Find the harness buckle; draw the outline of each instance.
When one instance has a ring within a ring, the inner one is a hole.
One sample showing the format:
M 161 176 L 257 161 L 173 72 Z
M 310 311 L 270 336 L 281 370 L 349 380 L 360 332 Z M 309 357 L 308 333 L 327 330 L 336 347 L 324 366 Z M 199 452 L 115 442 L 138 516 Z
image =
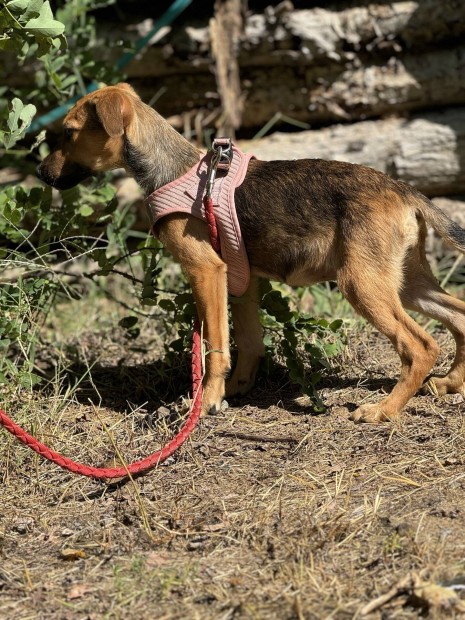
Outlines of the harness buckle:
M 212 148 L 212 155 L 208 170 L 208 173 L 206 187 L 206 198 L 208 199 L 211 197 L 216 177 L 217 169 L 228 171 L 231 164 L 233 154 L 231 138 L 218 138 L 213 141 Z
M 215 151 L 219 152 L 219 159 L 217 167 L 220 169 L 227 170 L 229 169 L 232 159 L 233 154 L 232 147 L 232 142 L 230 138 L 218 138 L 213 141 L 212 148 Z

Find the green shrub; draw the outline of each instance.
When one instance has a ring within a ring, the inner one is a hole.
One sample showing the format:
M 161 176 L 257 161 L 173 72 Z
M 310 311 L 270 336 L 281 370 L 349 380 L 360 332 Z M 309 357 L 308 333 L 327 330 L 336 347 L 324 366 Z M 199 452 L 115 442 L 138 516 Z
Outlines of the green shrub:
M 55 273 L 57 266 L 74 257 L 91 253 L 97 240 L 89 234 L 89 226 L 99 224 L 115 228 L 111 218 L 116 208 L 115 191 L 107 179 L 61 193 L 60 198 L 53 197 L 51 188 L 39 185 L 31 187 L 16 183 L 8 184 L 0 189 L 0 270 L 3 275 L 0 280 L 0 382 L 15 380 L 26 386 L 39 380 L 34 373 L 34 356 L 40 319 L 48 312 L 58 292 L 66 287 Z M 28 147 L 23 139 L 37 109 L 62 103 L 78 92 L 83 92 L 85 82 L 100 76 L 112 81 L 113 75 L 102 76 L 102 67 L 91 58 L 92 52 L 88 47 L 95 39 L 95 25 L 88 12 L 97 6 L 96 0 L 74 0 L 63 2 L 55 17 L 47 0 L 13 0 L 0 3 L 0 57 L 11 64 L 13 60 L 21 67 L 33 63 L 35 86 L 23 90 L 0 87 L 0 151 L 3 161 L 24 173 L 32 171 L 31 151 L 36 148 L 43 156 L 48 152 L 46 143 L 39 144 L 44 136 Z

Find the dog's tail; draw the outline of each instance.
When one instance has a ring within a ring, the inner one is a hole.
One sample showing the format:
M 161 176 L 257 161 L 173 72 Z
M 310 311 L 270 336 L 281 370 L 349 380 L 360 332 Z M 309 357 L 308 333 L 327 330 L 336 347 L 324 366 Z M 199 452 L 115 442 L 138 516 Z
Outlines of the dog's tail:
M 424 219 L 436 232 L 440 237 L 450 244 L 461 253 L 465 254 L 465 229 L 456 223 L 429 199 L 420 195 L 422 198 L 415 201 L 415 209 L 421 214 Z

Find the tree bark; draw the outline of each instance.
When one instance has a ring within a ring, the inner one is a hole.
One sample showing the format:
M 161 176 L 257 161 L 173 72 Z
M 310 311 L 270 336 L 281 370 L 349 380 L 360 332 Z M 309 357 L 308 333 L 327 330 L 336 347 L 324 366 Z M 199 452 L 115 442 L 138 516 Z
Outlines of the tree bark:
M 443 112 L 431 112 L 409 120 L 396 118 L 374 121 L 367 121 L 346 125 L 338 125 L 318 130 L 303 131 L 296 133 L 276 133 L 257 141 L 242 142 L 242 148 L 255 154 L 258 158 L 267 160 L 276 159 L 317 158 L 340 160 L 370 166 L 413 185 L 428 196 L 459 194 L 465 192 L 465 107 L 449 108 Z
M 238 56 L 238 47 L 243 25 L 242 14 L 243 4 L 242 0 L 215 0 L 215 16 L 210 22 L 210 31 L 212 55 L 215 61 L 215 70 L 216 80 L 222 104 L 222 114 L 219 126 L 219 134 L 235 138 L 235 130 L 241 126 L 243 102 L 239 72 Z
M 345 67 L 338 64 L 328 65 L 323 70 L 321 66 L 297 67 L 274 66 L 265 72 L 262 68 L 250 67 L 242 71 L 244 78 L 250 82 L 244 113 L 244 127 L 257 127 L 266 123 L 277 111 L 301 121 L 318 124 L 347 120 L 354 121 L 395 112 L 401 112 L 435 106 L 454 105 L 465 103 L 465 89 L 462 82 L 465 66 L 465 46 L 419 55 L 408 55 L 401 59 L 393 57 L 387 62 Z
M 294 57 L 300 56 L 303 63 L 352 60 L 355 54 L 361 54 L 390 56 L 413 48 L 425 50 L 449 45 L 465 34 L 465 4 L 460 0 L 426 0 L 412 1 L 408 0 L 388 3 L 370 3 L 366 6 L 358 6 L 337 11 L 318 8 L 293 11 L 291 3 L 281 3 L 277 9 L 268 8 L 264 13 L 249 16 L 242 47 L 245 52 L 242 62 L 265 65 L 275 64 L 277 58 Z
M 401 59 L 392 57 L 387 63 L 345 67 L 335 63 L 331 65 L 295 66 L 277 65 L 267 68 L 251 66 L 240 67 L 245 100 L 241 126 L 246 129 L 260 129 L 278 112 L 299 121 L 317 125 L 343 121 L 356 121 L 394 113 L 402 113 L 426 108 L 465 104 L 465 89 L 462 84 L 465 71 L 465 46 L 419 55 L 408 55 Z M 204 110 L 205 114 L 218 107 L 219 103 L 213 76 L 198 69 L 198 73 L 168 76 L 156 83 L 158 87 L 163 87 L 167 90 L 157 103 L 157 110 L 166 117 L 188 110 Z M 131 75 L 131 82 L 144 99 L 150 99 L 154 92 L 153 87 L 145 75 Z
M 239 37 L 238 0 L 222 0 L 223 9 L 208 29 L 208 23 L 178 27 L 127 67 L 129 78 L 145 97 L 150 99 L 153 92 L 152 79 L 160 78 L 156 85 L 167 89 L 157 104 L 161 113 L 167 116 L 189 110 L 209 112 L 220 106 L 212 68 L 211 48 L 217 58 L 219 92 L 226 116 L 231 117 L 231 125 L 237 129 L 240 90 L 246 95 L 242 117 L 242 128 L 260 128 L 278 112 L 301 121 L 319 125 L 333 122 L 361 120 L 387 114 L 437 106 L 465 104 L 465 90 L 462 86 L 465 69 L 465 2 L 461 0 L 426 0 L 371 4 L 334 11 L 318 8 L 295 11 L 288 0 L 259 14 L 248 15 L 243 36 Z M 234 7 L 232 25 L 226 26 L 228 5 Z M 229 29 L 230 35 L 220 33 L 218 27 Z M 229 41 L 236 41 L 236 47 L 231 53 Z M 232 94 L 229 101 L 225 100 L 227 90 Z M 241 85 L 237 76 L 240 68 Z

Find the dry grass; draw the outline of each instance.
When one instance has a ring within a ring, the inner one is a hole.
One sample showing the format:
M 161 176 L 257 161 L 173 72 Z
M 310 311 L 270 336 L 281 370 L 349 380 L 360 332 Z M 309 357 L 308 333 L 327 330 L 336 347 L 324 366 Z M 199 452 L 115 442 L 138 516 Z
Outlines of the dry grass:
M 135 480 L 107 485 L 71 475 L 41 460 L 4 434 L 0 456 L 2 514 L 1 518 L 0 617 L 20 619 L 128 618 L 189 619 L 277 618 L 282 619 L 360 618 L 362 608 L 414 571 L 425 581 L 436 584 L 465 583 L 465 433 L 465 408 L 461 397 L 414 397 L 400 422 L 393 425 L 357 426 L 347 419 L 355 403 L 377 399 L 397 371 L 397 360 L 389 345 L 369 328 L 349 332 L 351 342 L 340 359 L 340 371 L 325 379 L 322 389 L 328 412 L 314 417 L 290 384 L 261 378 L 251 396 L 233 402 L 224 413 L 203 420 L 190 441 L 161 468 Z M 87 360 L 87 377 L 78 385 L 69 389 L 69 376 L 78 368 L 62 369 L 49 390 L 29 398 L 21 392 L 7 395 L 11 413 L 54 447 L 80 460 L 100 464 L 113 462 L 112 439 L 129 462 L 156 449 L 168 434 L 173 423 L 166 411 L 160 420 L 156 412 L 162 402 L 153 388 L 163 367 L 152 359 L 156 330 L 131 343 L 120 333 L 83 322 L 78 335 L 67 335 L 80 358 Z M 418 597 L 413 590 L 403 589 L 367 618 L 415 618 L 425 612 L 429 601 Z M 172 384 L 164 396 L 170 407 L 175 394 L 186 393 L 189 384 L 169 377 Z M 433 605 L 429 614 L 438 617 L 460 617 L 459 607 L 449 602 L 449 611 Z M 439 365 L 444 371 L 452 355 L 451 345 L 443 332 L 435 333 L 446 349 Z

